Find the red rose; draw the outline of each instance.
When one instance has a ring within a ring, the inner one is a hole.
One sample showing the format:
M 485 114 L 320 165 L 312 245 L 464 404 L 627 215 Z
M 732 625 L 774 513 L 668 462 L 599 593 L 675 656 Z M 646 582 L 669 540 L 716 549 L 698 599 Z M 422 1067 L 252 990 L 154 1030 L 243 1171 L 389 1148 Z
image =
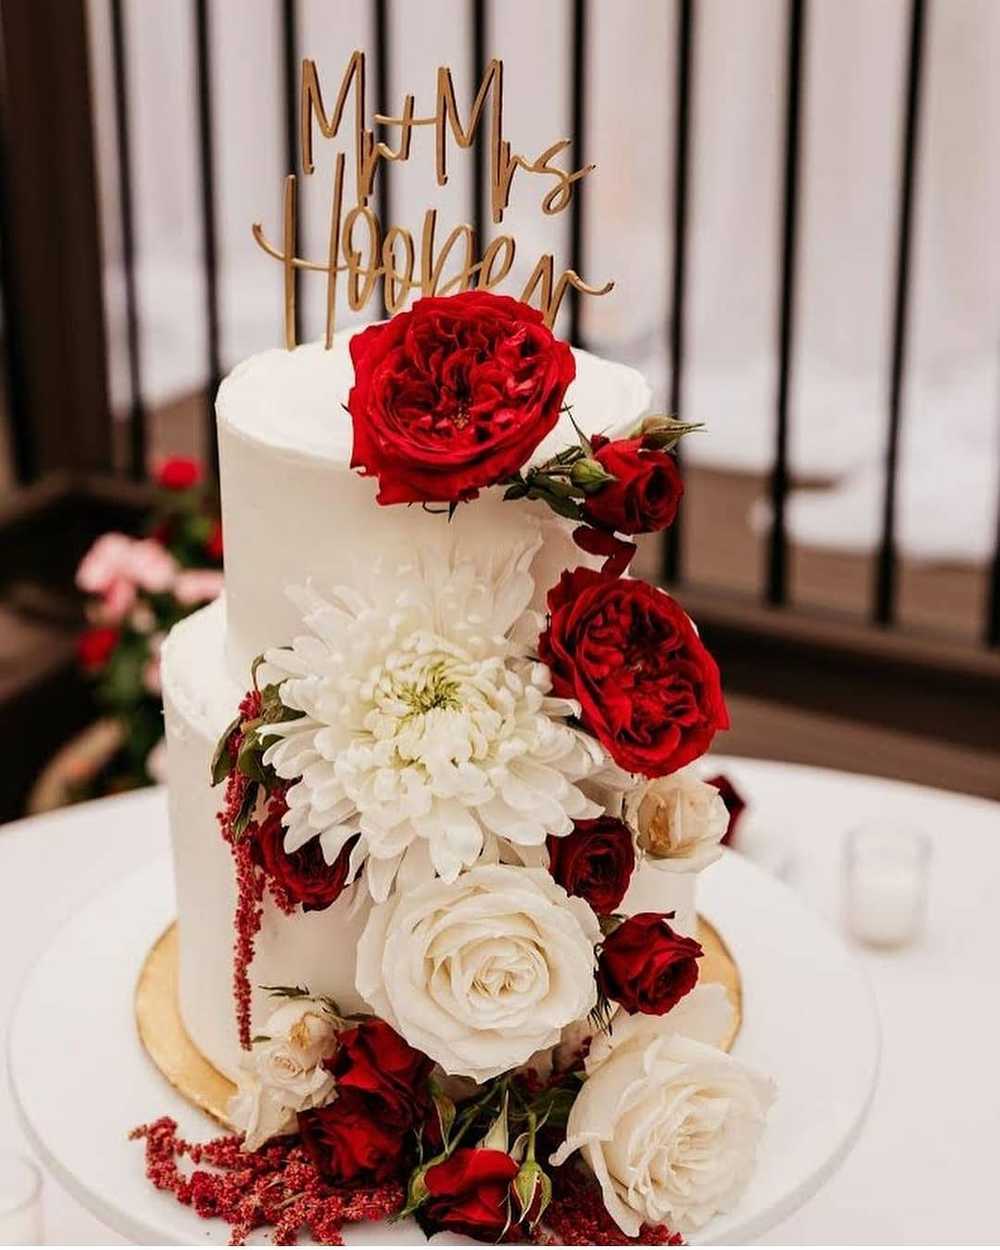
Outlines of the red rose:
M 356 837 L 346 844 L 332 865 L 326 862 L 318 837 L 312 838 L 296 851 L 288 854 L 284 848 L 285 829 L 282 824 L 283 806 L 275 805 L 256 832 L 253 845 L 256 859 L 265 872 L 282 888 L 293 901 L 302 905 L 304 911 L 323 910 L 339 898 L 347 882 L 351 853 Z
M 599 988 L 607 998 L 620 1004 L 628 1012 L 663 1016 L 696 985 L 699 973 L 697 960 L 703 953 L 701 946 L 694 940 L 674 933 L 663 915 L 656 913 L 639 913 L 625 921 L 605 939 L 600 953 L 597 977 Z
M 83 669 L 89 673 L 95 673 L 104 668 L 117 645 L 120 637 L 120 630 L 112 627 L 97 627 L 85 631 L 78 640 L 77 645 L 78 659 Z
M 337 1082 L 337 1098 L 328 1106 L 298 1114 L 298 1123 L 304 1146 L 318 1170 L 331 1181 L 341 1184 L 379 1182 L 402 1177 L 409 1168 L 414 1142 L 413 1129 L 425 1118 L 429 1103 L 428 1082 L 432 1065 L 427 1058 L 407 1044 L 386 1022 L 367 1017 L 354 1028 L 340 1032 L 338 1049 L 329 1067 Z
M 546 841 L 550 859 L 549 870 L 553 878 L 571 895 L 583 898 L 598 915 L 608 915 L 615 910 L 626 893 L 636 863 L 631 831 L 618 819 L 606 815 L 592 819 L 576 821 L 572 833 L 561 837 L 550 836 Z
M 481 1241 L 497 1242 L 508 1228 L 514 1229 L 510 1208 L 510 1186 L 520 1167 L 505 1151 L 493 1149 L 459 1148 L 446 1160 L 429 1168 L 425 1175 L 425 1183 L 430 1196 L 420 1211 L 421 1220 L 434 1230 L 448 1229 Z
M 705 753 L 716 731 L 730 726 L 717 667 L 681 606 L 664 592 L 639 580 L 617 578 L 607 573 L 579 568 L 566 572 L 548 595 L 549 623 L 539 640 L 539 657 L 551 668 L 554 694 L 580 701 L 582 722 L 622 768 L 651 777 L 669 774 Z
M 192 458 L 176 456 L 166 459 L 161 465 L 157 474 L 157 483 L 168 490 L 179 491 L 190 489 L 201 480 L 201 467 L 198 461 Z
M 585 520 L 608 530 L 631 535 L 662 531 L 673 523 L 685 487 L 674 457 L 665 451 L 646 446 L 643 437 L 611 440 L 599 435 L 592 438 L 593 458 L 616 479 L 587 496 L 582 505 Z
M 456 296 L 423 298 L 387 322 L 371 326 L 353 337 L 350 346 L 356 380 L 348 399 L 354 434 L 352 466 L 379 478 L 378 503 L 453 502 L 475 498 L 479 489 L 505 480 L 517 472 L 557 422 L 566 390 L 576 371 L 571 350 L 544 326 L 541 313 L 508 297 L 469 290 Z
M 725 775 L 718 775 L 707 780 L 707 784 L 714 786 L 718 791 L 729 814 L 729 823 L 725 834 L 721 840 L 722 845 L 731 845 L 741 817 L 747 805 L 745 800 L 732 783 Z

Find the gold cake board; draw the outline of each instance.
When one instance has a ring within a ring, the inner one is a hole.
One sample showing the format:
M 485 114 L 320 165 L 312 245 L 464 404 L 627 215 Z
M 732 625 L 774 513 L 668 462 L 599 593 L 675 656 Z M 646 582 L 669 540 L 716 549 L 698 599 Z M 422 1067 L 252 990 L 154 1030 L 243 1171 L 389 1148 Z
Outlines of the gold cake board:
M 182 1021 L 178 1005 L 178 975 L 179 953 L 176 921 L 158 938 L 145 959 L 136 987 L 135 1006 L 139 1036 L 152 1061 L 176 1091 L 226 1128 L 233 1128 L 225 1113 L 229 1101 L 236 1087 L 204 1057 L 189 1037 Z M 700 981 L 723 984 L 734 1008 L 733 1025 L 722 1046 L 729 1051 L 738 1033 L 742 1018 L 742 985 L 739 970 L 727 946 L 715 928 L 702 917 L 698 917 L 697 939 L 703 947 Z

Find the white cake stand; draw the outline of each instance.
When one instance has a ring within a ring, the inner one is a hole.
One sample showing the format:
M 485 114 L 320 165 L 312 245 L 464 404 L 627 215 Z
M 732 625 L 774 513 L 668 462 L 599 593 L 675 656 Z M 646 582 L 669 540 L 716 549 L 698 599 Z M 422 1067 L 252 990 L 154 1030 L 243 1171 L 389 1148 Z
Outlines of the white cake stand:
M 174 915 L 171 863 L 164 857 L 116 885 L 70 919 L 26 981 L 11 1029 L 8 1058 L 13 1092 L 27 1131 L 44 1162 L 80 1202 L 120 1235 L 144 1244 L 226 1244 L 229 1228 L 220 1221 L 205 1221 L 145 1180 L 142 1144 L 127 1141 L 131 1127 L 169 1113 L 189 1140 L 216 1137 L 218 1126 L 178 1096 L 151 1063 L 137 1037 L 133 1007 L 134 986 L 146 952 Z M 838 938 L 785 887 L 737 854 L 729 853 L 699 880 L 699 905 L 731 947 L 744 981 L 744 1019 L 733 1053 L 779 1081 L 779 1099 L 772 1109 L 756 1175 L 736 1210 L 717 1218 L 694 1239 L 702 1243 L 745 1243 L 757 1238 L 808 1200 L 834 1171 L 856 1140 L 875 1088 L 880 1047 L 879 1026 L 869 985 Z M 344 1230 L 349 1244 L 422 1244 L 424 1238 L 412 1221 L 394 1225 L 358 1225 Z M 440 1236 L 434 1242 L 462 1244 L 463 1238 Z

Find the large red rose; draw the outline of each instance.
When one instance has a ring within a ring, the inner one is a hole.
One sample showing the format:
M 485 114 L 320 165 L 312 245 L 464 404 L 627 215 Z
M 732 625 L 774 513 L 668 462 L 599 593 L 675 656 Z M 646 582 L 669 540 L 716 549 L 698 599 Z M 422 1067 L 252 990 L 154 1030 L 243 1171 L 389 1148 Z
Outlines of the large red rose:
M 337 1098 L 325 1107 L 300 1113 L 297 1119 L 304 1146 L 320 1172 L 336 1184 L 379 1182 L 397 1178 L 402 1179 L 412 1160 L 415 1127 L 425 1119 L 429 1103 L 428 1081 L 433 1064 L 411 1047 L 386 1023 L 372 1017 L 339 1034 L 337 1051 L 330 1066 L 337 1083 Z
M 584 517 L 589 522 L 609 530 L 631 535 L 663 531 L 673 523 L 685 487 L 674 457 L 665 451 L 646 446 L 643 437 L 611 440 L 599 435 L 592 438 L 593 458 L 615 479 L 586 497 L 582 505 Z
M 275 805 L 255 834 L 253 846 L 256 859 L 267 875 L 281 887 L 293 902 L 301 904 L 304 911 L 323 910 L 339 898 L 347 883 L 351 852 L 356 838 L 347 843 L 331 866 L 325 860 L 318 837 L 312 838 L 299 849 L 291 853 L 284 851 L 285 830 L 282 824 L 283 806 Z
M 599 916 L 613 913 L 626 893 L 635 865 L 635 854 L 631 832 L 623 822 L 613 817 L 605 815 L 592 819 L 576 821 L 572 833 L 561 837 L 550 836 L 547 841 L 549 856 L 549 870 L 554 879 L 571 895 L 583 898 Z
M 674 933 L 663 915 L 656 913 L 639 913 L 625 921 L 605 939 L 600 953 L 597 977 L 599 988 L 607 998 L 620 1004 L 627 1012 L 664 1015 L 696 985 L 699 973 L 697 960 L 704 952 L 695 940 Z
M 510 298 L 482 291 L 469 291 L 452 296 L 423 298 L 387 322 L 368 327 L 350 340 L 356 380 L 348 399 L 354 434 L 352 466 L 379 479 L 378 503 L 453 502 L 475 498 L 480 489 L 503 481 L 518 471 L 558 419 L 565 392 L 576 371 L 570 347 L 553 336 L 538 311 Z
M 583 726 L 596 736 L 620 767 L 650 777 L 669 774 L 705 753 L 716 731 L 730 727 L 717 667 L 681 606 L 664 592 L 640 580 L 626 579 L 584 568 L 567 571 L 548 595 L 549 623 L 539 640 L 539 656 L 551 669 L 555 695 L 579 700 Z
M 505 1151 L 493 1149 L 459 1148 L 446 1160 L 429 1168 L 425 1175 L 425 1183 L 430 1196 L 421 1209 L 421 1221 L 434 1230 L 447 1229 L 486 1242 L 496 1242 L 514 1223 L 511 1216 L 511 1184 L 520 1167 Z

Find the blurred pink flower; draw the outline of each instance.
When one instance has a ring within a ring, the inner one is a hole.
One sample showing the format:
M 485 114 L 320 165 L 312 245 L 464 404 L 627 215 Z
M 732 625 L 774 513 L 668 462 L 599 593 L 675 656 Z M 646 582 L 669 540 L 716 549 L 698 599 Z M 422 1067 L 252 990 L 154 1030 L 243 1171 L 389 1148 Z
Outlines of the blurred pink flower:
M 202 603 L 207 603 L 215 599 L 223 589 L 223 575 L 221 571 L 208 569 L 188 569 L 177 572 L 173 588 L 175 596 L 180 603 L 186 606 Z
M 170 590 L 177 575 L 177 563 L 168 551 L 154 538 L 133 541 L 129 561 L 129 565 L 134 580 L 138 586 L 151 593 L 163 593 Z
M 177 565 L 171 554 L 153 539 L 136 540 L 120 533 L 112 532 L 98 538 L 79 565 L 76 576 L 77 585 L 84 593 L 102 597 L 100 619 L 111 624 L 120 623 L 135 603 L 137 588 L 151 593 L 163 593 L 170 590 L 177 572 Z
M 124 574 L 133 540 L 123 534 L 110 532 L 98 538 L 81 561 L 76 574 L 76 585 L 87 594 L 106 594 L 111 585 Z

